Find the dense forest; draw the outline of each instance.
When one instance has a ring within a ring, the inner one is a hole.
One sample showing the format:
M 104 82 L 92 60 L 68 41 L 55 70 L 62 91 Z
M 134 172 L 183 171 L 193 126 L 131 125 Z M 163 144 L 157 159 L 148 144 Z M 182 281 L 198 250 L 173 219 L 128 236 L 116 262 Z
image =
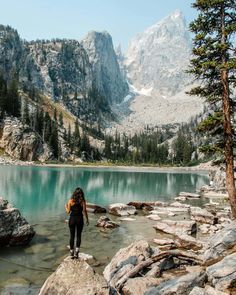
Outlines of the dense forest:
M 16 75 L 11 81 L 6 81 L 1 74 L 0 79 L 0 119 L 2 120 L 7 116 L 18 117 L 23 123 L 41 136 L 43 142 L 47 143 L 50 148 L 53 155 L 52 160 L 62 161 L 80 158 L 84 161 L 108 161 L 116 163 L 141 164 L 176 165 L 190 165 L 198 162 L 198 141 L 196 141 L 196 122 L 193 121 L 188 124 L 176 126 L 166 126 L 151 128 L 147 126 L 144 131 L 132 135 L 120 134 L 117 130 L 114 135 L 106 134 L 99 123 L 92 124 L 91 117 L 87 116 L 87 120 L 84 120 L 84 113 L 78 113 L 77 117 L 87 123 L 79 124 L 79 119 L 75 120 L 74 125 L 65 127 L 62 113 L 58 114 L 55 108 L 53 116 L 43 110 L 41 106 L 41 94 L 34 89 L 24 89 L 25 95 L 23 100 L 19 93 L 19 83 Z M 95 91 L 91 91 L 87 103 L 94 106 L 91 108 L 93 115 L 98 113 L 98 109 L 101 109 L 102 99 Z M 98 149 L 91 144 L 90 138 L 94 138 L 102 143 L 102 148 Z M 109 113 L 109 107 L 105 104 L 104 111 Z M 70 156 L 65 159 L 64 154 L 65 149 Z

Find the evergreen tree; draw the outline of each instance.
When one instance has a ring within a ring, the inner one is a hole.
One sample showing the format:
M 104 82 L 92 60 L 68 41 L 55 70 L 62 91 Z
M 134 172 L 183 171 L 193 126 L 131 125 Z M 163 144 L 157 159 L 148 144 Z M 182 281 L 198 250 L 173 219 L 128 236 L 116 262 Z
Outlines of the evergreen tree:
M 30 124 L 31 120 L 30 119 L 29 104 L 29 103 L 28 99 L 25 99 L 24 104 L 22 115 L 22 120 L 23 124 L 31 125 Z
M 1 74 L 0 77 L 0 119 L 4 119 L 3 118 L 6 112 L 7 106 L 7 84 L 5 80 Z
M 233 138 L 232 121 L 233 103 L 232 98 L 233 88 L 236 84 L 235 70 L 236 68 L 235 48 L 232 41 L 236 30 L 236 9 L 235 0 L 197 0 L 193 3 L 193 7 L 197 9 L 199 13 L 195 21 L 191 22 L 190 29 L 195 35 L 193 53 L 194 56 L 191 61 L 191 68 L 190 73 L 193 73 L 197 79 L 202 81 L 202 85 L 192 89 L 190 94 L 206 98 L 211 109 L 211 117 L 206 119 L 204 129 L 217 135 L 216 147 L 219 151 L 221 145 L 218 138 L 222 138 L 222 143 L 226 166 L 226 175 L 227 187 L 229 195 L 233 217 L 236 218 L 236 193 L 233 166 Z M 220 137 L 222 129 L 224 136 Z M 211 149 L 215 151 L 214 145 Z
M 60 112 L 59 117 L 59 126 L 62 128 L 64 124 L 63 121 L 63 116 L 62 112 Z
M 20 117 L 21 113 L 21 105 L 19 96 L 18 91 L 18 83 L 17 79 L 12 79 L 9 84 L 7 94 L 7 101 L 6 110 L 7 114 L 11 115 L 15 117 Z

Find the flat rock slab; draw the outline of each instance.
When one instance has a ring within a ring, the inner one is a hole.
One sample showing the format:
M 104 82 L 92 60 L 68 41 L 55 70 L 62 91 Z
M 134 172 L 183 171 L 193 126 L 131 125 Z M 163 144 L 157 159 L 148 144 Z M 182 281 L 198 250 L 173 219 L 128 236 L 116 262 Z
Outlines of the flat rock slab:
M 184 197 L 193 199 L 197 199 L 201 198 L 201 195 L 196 193 L 182 192 L 180 192 L 179 195 L 179 197 Z
M 236 288 L 235 284 L 236 280 L 236 253 L 227 256 L 219 262 L 210 266 L 206 269 L 206 272 L 208 276 L 208 279 L 216 289 L 222 291 L 226 291 L 234 285 L 235 289 L 234 290 L 236 293 Z
M 153 239 L 153 241 L 156 245 L 157 243 L 158 248 L 161 250 L 168 250 L 172 249 L 177 248 L 177 246 L 175 242 L 173 241 L 175 240 L 169 239 Z
M 228 194 L 213 192 L 215 191 L 209 191 L 211 192 L 207 192 L 203 194 L 203 197 L 213 199 L 228 199 Z
M 195 271 L 197 272 L 190 273 L 180 277 L 168 280 L 168 281 L 162 283 L 157 287 L 151 288 L 144 293 L 144 295 L 189 295 L 193 288 L 197 286 L 202 287 L 204 284 L 206 277 L 206 273 L 203 271 Z
M 159 215 L 155 214 L 151 214 L 147 216 L 146 217 L 151 220 L 157 221 L 161 220 L 161 217 Z
M 187 249 L 191 249 L 198 250 L 202 248 L 203 246 L 202 242 L 198 240 L 189 234 L 193 233 L 196 231 L 197 225 L 196 227 L 196 222 L 192 221 L 180 221 L 164 220 L 161 222 L 157 222 L 153 227 L 157 230 L 170 234 L 174 236 L 174 241 L 178 248 Z
M 63 295 L 67 294 L 74 295 L 94 295 L 98 294 L 103 295 L 109 295 L 108 287 L 106 282 L 102 276 L 94 272 L 94 271 L 86 262 L 75 259 L 66 258 L 59 266 L 55 272 L 51 275 L 47 279 L 41 289 L 39 295 L 43 295 L 54 294 Z
M 205 209 L 191 209 L 191 219 L 201 223 L 206 223 L 211 224 L 213 225 L 217 223 L 218 219 L 218 218 L 211 213 Z
M 113 204 L 109 205 L 109 213 L 118 216 L 126 216 L 133 215 L 137 214 L 137 211 L 135 207 L 134 206 L 130 206 L 122 203 L 115 203 L 117 204 Z
M 166 233 L 175 235 L 178 234 L 191 234 L 195 233 L 197 229 L 197 225 L 195 221 L 182 221 L 164 220 L 160 221 L 162 222 L 157 222 L 154 226 L 155 229 L 162 231 Z
M 134 221 L 137 219 L 133 218 L 125 217 L 124 218 L 120 218 L 121 221 Z

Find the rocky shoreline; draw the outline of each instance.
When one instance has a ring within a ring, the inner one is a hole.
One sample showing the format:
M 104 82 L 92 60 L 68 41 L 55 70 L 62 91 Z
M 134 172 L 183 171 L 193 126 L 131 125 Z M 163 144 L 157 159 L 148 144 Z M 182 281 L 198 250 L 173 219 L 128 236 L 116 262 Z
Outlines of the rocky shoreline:
M 142 213 L 146 211 L 146 217 L 157 216 L 157 211 L 161 217 L 154 227 L 155 230 L 167 233 L 167 238 L 154 240 L 151 244 L 144 240 L 136 241 L 125 248 L 120 249 L 105 268 L 102 275 L 97 274 L 82 255 L 78 260 L 73 260 L 68 257 L 63 261 L 57 269 L 46 281 L 40 291 L 39 295 L 54 294 L 94 294 L 152 295 L 156 294 L 165 295 L 211 294 L 216 295 L 235 294 L 236 290 L 236 221 L 231 221 L 229 209 L 225 210 L 225 206 L 212 204 L 210 210 L 208 204 L 203 208 L 194 207 L 184 203 L 174 202 L 170 204 L 162 202 L 134 202 L 127 204 L 114 204 L 109 206 L 108 211 L 111 215 L 124 217 L 133 215 Z M 97 226 L 114 229 L 117 225 L 107 216 L 100 216 Z M 180 218 L 189 215 L 183 219 Z

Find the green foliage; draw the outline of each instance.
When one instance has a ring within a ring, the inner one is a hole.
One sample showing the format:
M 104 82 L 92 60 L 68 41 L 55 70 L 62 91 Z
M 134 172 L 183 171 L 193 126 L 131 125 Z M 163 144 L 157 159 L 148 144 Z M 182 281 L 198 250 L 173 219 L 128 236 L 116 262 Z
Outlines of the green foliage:
M 233 100 L 228 96 L 232 96 L 233 90 L 236 84 L 236 67 L 235 48 L 236 16 L 236 9 L 235 0 L 196 0 L 192 6 L 198 10 L 198 16 L 190 25 L 190 29 L 195 35 L 193 41 L 193 57 L 191 60 L 189 73 L 193 74 L 197 80 L 201 81 L 201 85 L 192 89 L 189 93 L 191 95 L 196 95 L 205 99 L 208 104 L 208 117 L 201 122 L 198 127 L 198 131 L 203 133 L 205 136 L 212 137 L 211 142 L 207 142 L 205 146 L 202 146 L 201 151 L 208 154 L 215 154 L 222 153 L 224 149 L 226 138 L 232 138 L 232 131 L 230 126 L 226 134 L 225 123 L 227 111 L 229 116 L 233 113 Z M 223 111 L 223 103 L 229 99 L 229 108 Z M 228 118 L 228 127 L 231 123 Z M 227 92 L 229 89 L 229 95 Z

